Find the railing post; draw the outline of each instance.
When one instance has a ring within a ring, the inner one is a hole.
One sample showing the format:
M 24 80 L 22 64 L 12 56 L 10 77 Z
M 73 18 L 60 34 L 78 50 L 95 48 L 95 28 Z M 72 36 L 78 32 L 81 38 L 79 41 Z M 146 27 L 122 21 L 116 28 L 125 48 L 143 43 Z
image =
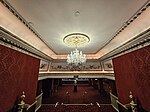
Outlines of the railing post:
M 25 98 L 25 94 L 23 90 L 21 97 L 20 98 L 20 103 L 18 103 L 18 112 L 23 112 L 23 111 L 25 104 L 24 100 Z
M 136 105 L 135 100 L 133 96 L 131 90 L 130 93 L 129 97 L 131 100 L 130 104 L 132 111 L 132 112 L 136 112 L 137 110 L 137 103 Z
M 25 100 L 25 92 L 23 90 L 21 97 L 20 98 L 20 102 L 18 104 L 18 112 L 23 112 L 23 110 L 28 108 L 29 106 L 29 104 L 26 104 L 24 100 Z

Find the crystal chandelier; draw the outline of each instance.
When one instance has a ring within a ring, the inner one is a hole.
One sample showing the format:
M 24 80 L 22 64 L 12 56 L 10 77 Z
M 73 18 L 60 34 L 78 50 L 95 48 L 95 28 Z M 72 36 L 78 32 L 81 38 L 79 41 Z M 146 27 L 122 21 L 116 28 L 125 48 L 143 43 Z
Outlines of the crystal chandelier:
M 88 36 L 84 34 L 78 33 L 72 33 L 74 34 L 70 34 L 64 37 L 64 40 L 63 40 L 65 44 L 69 45 L 67 46 L 75 47 L 75 50 L 74 50 L 70 52 L 72 53 L 68 54 L 67 59 L 67 63 L 70 64 L 77 66 L 78 65 L 86 62 L 86 55 L 81 52 L 83 51 L 80 51 L 76 48 L 80 46 L 80 47 L 86 45 L 89 41 L 90 40 Z
M 71 54 L 68 54 L 67 59 L 67 63 L 70 64 L 75 64 L 77 66 L 79 64 L 85 63 L 86 61 L 86 55 L 82 53 L 82 51 L 77 50 L 79 49 L 74 49 L 76 50 L 71 51 Z

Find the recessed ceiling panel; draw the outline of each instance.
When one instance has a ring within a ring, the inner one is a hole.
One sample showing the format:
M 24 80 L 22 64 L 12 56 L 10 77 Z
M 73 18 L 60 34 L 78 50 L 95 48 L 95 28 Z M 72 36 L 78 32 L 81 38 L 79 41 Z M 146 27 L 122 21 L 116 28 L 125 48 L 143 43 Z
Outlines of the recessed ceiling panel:
M 100 50 L 112 37 L 115 33 L 136 11 L 142 7 L 147 0 L 7 0 L 18 12 L 18 13 L 26 19 L 26 21 L 30 22 L 32 26 L 41 36 L 44 42 L 57 54 L 63 54 L 70 53 L 70 52 L 73 48 L 69 47 L 64 44 L 63 39 L 66 35 L 73 33 L 82 33 L 87 35 L 90 39 L 90 42 L 85 46 L 78 49 L 82 50 L 85 53 L 93 54 Z

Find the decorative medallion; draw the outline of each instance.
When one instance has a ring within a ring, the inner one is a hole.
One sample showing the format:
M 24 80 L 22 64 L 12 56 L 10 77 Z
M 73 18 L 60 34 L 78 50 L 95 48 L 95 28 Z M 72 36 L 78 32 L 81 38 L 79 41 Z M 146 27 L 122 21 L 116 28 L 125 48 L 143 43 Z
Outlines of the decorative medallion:
M 88 43 L 89 43 L 90 39 L 87 35 L 79 33 L 73 33 L 71 34 L 70 34 L 66 36 L 65 36 L 63 40 L 66 45 L 70 47 L 78 47 L 81 46 L 79 47 L 84 46 Z

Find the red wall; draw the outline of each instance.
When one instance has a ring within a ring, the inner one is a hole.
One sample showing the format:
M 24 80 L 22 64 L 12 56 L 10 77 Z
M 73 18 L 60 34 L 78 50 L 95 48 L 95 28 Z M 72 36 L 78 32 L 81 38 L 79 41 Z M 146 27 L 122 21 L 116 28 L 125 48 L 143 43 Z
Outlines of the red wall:
M 143 108 L 149 111 L 150 111 L 150 46 L 148 46 L 141 49 L 135 51 L 113 59 L 114 69 L 115 74 L 116 82 L 118 97 L 121 102 L 125 104 L 130 102 L 129 96 L 129 92 L 132 91 L 134 96 L 137 98 L 138 103 L 142 105 Z
M 23 91 L 25 91 L 26 98 L 25 99 L 26 103 L 32 104 L 35 99 L 36 95 L 37 82 L 38 80 L 39 64 L 40 60 L 33 57 L 27 55 L 14 50 L 0 45 L 0 112 L 4 112 L 12 108 L 16 103 L 22 92 Z

